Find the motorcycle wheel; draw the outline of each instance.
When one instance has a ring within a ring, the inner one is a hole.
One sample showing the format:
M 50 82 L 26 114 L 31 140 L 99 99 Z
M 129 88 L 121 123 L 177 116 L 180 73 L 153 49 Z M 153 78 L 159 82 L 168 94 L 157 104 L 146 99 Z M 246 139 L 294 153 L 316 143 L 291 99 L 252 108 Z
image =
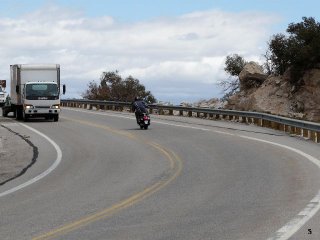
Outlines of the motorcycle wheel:
M 148 129 L 148 125 L 145 125 L 144 128 L 146 131 Z

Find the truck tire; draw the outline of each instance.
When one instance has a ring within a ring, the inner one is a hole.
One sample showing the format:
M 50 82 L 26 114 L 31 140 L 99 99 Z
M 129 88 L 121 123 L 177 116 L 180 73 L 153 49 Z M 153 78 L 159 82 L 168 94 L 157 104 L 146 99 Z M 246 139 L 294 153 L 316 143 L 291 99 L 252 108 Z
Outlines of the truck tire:
M 3 117 L 7 117 L 8 114 L 6 110 L 4 109 L 6 108 L 2 108 L 2 115 Z
M 16 119 L 18 120 L 22 120 L 23 118 L 23 109 L 21 107 L 17 107 L 16 110 Z
M 59 115 L 55 115 L 53 118 L 54 122 L 57 122 L 59 119 Z
M 24 122 L 27 122 L 29 120 L 29 116 L 23 113 L 23 118 Z

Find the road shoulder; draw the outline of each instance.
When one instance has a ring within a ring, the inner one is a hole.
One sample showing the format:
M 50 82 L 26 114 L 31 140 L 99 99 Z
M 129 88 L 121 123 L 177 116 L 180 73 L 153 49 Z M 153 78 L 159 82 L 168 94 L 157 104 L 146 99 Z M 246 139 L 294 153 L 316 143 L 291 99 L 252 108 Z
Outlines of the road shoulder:
M 0 122 L 0 170 L 0 186 L 5 184 L 10 181 L 22 175 L 33 165 L 36 160 L 38 151 L 37 152 L 37 148 L 33 145 L 28 136 L 21 135 L 10 128 L 11 125 L 17 124 L 18 123 L 6 122 Z

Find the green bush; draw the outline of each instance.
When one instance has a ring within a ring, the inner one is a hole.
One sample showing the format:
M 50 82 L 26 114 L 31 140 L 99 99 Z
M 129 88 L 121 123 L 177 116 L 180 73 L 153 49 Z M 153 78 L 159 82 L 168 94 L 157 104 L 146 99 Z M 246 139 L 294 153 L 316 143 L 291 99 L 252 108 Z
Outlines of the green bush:
M 288 35 L 281 34 L 277 34 L 273 36 L 269 43 L 269 59 L 271 63 L 273 73 L 283 75 L 288 69 L 290 72 L 290 81 L 292 85 L 299 86 L 303 84 L 302 79 L 303 74 L 306 70 L 314 68 L 318 64 L 320 63 L 320 23 L 313 18 L 302 17 L 303 21 L 299 23 L 290 23 L 287 29 Z

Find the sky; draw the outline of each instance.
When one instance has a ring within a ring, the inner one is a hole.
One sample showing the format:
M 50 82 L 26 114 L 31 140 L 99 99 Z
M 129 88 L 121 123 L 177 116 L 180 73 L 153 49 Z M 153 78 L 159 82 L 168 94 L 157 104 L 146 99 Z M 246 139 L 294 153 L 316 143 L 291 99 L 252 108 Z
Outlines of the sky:
M 222 90 L 218 82 L 227 79 L 228 75 L 224 71 L 225 57 L 232 54 L 238 54 L 248 61 L 263 62 L 268 42 L 274 34 L 284 33 L 289 24 L 301 22 L 303 17 L 314 17 L 318 22 L 320 5 L 319 0 L 153 0 L 40 0 L 0 0 L 0 79 L 10 79 L 9 64 L 56 63 L 61 65 L 61 80 L 67 87 L 67 93 L 63 98 L 81 98 L 91 80 L 95 80 L 98 84 L 102 72 L 118 70 L 120 75 L 125 78 L 131 75 L 139 80 L 158 100 L 177 104 L 181 102 L 195 102 L 199 100 L 222 97 Z

